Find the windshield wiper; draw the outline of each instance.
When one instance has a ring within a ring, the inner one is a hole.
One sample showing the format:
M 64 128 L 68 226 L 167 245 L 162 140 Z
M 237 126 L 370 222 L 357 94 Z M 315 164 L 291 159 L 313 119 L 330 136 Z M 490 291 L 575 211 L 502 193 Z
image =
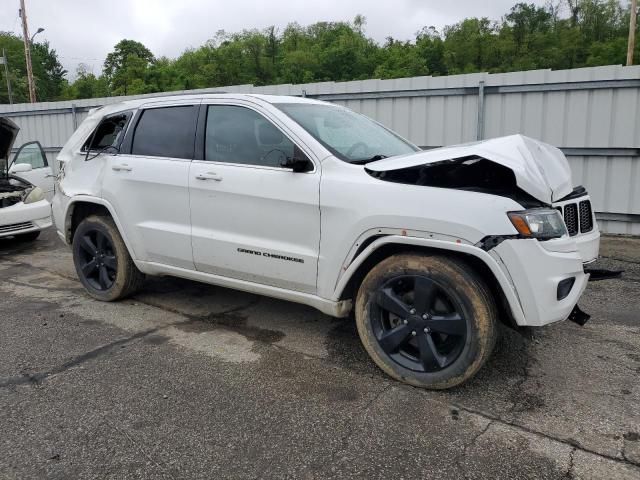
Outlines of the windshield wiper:
M 359 159 L 353 160 L 348 163 L 352 164 L 359 165 L 364 165 L 373 161 L 375 161 L 387 158 L 387 156 L 383 154 L 378 154 L 366 159 Z

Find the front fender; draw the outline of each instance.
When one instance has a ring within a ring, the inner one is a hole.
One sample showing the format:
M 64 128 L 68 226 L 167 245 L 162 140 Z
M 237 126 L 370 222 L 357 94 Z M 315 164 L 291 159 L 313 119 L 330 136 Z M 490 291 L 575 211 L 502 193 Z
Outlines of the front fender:
M 479 259 L 490 269 L 501 288 L 504 294 L 513 316 L 517 324 L 526 324 L 524 313 L 515 289 L 507 271 L 501 263 L 489 253 L 477 247 L 467 244 L 441 240 L 397 235 L 387 235 L 372 242 L 367 248 L 362 251 L 348 267 L 338 281 L 334 293 L 334 300 L 339 299 L 348 283 L 358 269 L 373 252 L 385 245 L 391 244 L 413 246 L 455 252 L 470 255 Z

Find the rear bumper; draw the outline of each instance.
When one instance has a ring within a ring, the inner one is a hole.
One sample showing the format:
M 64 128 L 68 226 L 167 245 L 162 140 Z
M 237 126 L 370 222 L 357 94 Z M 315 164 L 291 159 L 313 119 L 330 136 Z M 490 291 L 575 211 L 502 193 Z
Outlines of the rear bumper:
M 564 320 L 568 318 L 586 287 L 589 275 L 584 273 L 582 256 L 571 239 L 560 239 L 556 241 L 542 242 L 532 239 L 506 240 L 493 249 L 492 254 L 498 255 L 511 281 L 524 313 L 524 321 L 517 322 L 521 326 L 541 326 Z M 559 295 L 559 285 L 561 281 L 573 278 L 573 283 L 566 296 Z
M 0 212 L 0 238 L 5 237 L 42 230 L 52 225 L 51 212 L 51 207 L 48 201 L 43 200 L 29 204 L 19 203 L 10 207 L 3 208 Z

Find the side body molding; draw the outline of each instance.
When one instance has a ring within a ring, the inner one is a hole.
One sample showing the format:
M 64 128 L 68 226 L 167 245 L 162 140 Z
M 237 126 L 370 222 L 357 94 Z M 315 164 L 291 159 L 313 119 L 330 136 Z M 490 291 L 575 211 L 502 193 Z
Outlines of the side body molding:
M 396 244 L 430 248 L 467 254 L 478 258 L 486 264 L 497 280 L 504 294 L 517 324 L 526 324 L 525 316 L 515 289 L 509 278 L 496 259 L 489 253 L 472 245 L 461 243 L 416 237 L 412 237 L 397 235 L 388 235 L 374 241 L 363 251 L 356 258 L 349 266 L 338 280 L 334 294 L 334 299 L 339 299 L 348 282 L 363 262 L 376 250 L 385 244 Z

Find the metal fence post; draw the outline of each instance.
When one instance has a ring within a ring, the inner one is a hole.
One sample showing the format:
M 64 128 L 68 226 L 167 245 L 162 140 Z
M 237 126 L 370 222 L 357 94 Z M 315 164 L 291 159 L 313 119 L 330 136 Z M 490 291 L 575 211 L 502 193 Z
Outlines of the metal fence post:
M 478 85 L 477 125 L 476 130 L 477 132 L 476 139 L 481 141 L 484 137 L 484 99 L 485 91 L 484 93 L 485 81 L 481 80 Z
M 73 131 L 75 131 L 76 130 L 78 125 L 77 122 L 77 117 L 76 106 L 77 105 L 73 104 L 71 106 L 72 119 L 73 127 Z

